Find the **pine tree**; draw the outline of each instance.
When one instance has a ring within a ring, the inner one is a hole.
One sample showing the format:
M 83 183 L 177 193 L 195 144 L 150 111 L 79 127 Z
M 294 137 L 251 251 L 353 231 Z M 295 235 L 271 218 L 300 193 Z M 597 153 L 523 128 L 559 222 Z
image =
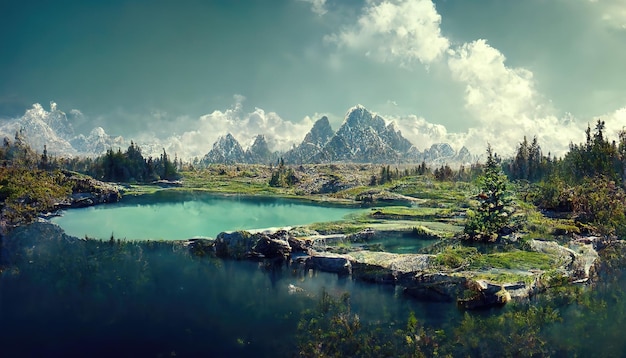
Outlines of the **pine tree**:
M 492 150 L 489 144 L 487 150 L 487 158 L 484 175 L 480 179 L 480 185 L 481 193 L 477 196 L 481 204 L 476 211 L 468 210 L 466 224 L 464 230 L 467 239 L 479 241 L 496 241 L 501 230 L 508 225 L 509 219 L 509 214 L 505 208 L 507 201 L 507 186 L 508 180 L 501 170 L 498 156 Z

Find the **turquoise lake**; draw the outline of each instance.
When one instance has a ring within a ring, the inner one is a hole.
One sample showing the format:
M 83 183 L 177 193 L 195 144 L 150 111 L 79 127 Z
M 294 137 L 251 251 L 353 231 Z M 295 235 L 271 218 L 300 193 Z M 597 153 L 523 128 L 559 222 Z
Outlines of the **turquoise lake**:
M 63 216 L 55 217 L 51 221 L 59 225 L 70 235 L 82 238 L 86 236 L 102 239 L 107 239 L 113 236 L 120 239 L 137 240 L 151 239 L 160 240 L 180 240 L 195 237 L 216 237 L 220 232 L 227 231 L 244 230 L 303 225 L 318 222 L 324 222 L 341 220 L 348 215 L 360 212 L 362 209 L 345 207 L 313 205 L 302 201 L 262 197 L 219 196 L 203 193 L 188 193 L 169 191 L 162 191 L 155 194 L 135 197 L 126 197 L 119 203 L 64 211 Z
M 155 195 L 124 199 L 122 203 L 67 211 L 64 216 L 53 219 L 60 227 L 43 222 L 19 228 L 3 239 L 0 253 L 0 357 L 169 357 L 289 357 L 298 356 L 299 326 L 309 310 L 318 307 L 323 291 L 337 299 L 349 293 L 352 312 L 358 314 L 363 329 L 392 332 L 406 325 L 408 312 L 414 312 L 419 322 L 440 329 L 449 338 L 465 317 L 483 318 L 500 315 L 517 308 L 515 303 L 500 309 L 465 313 L 459 310 L 453 302 L 420 302 L 403 294 L 401 287 L 356 281 L 346 276 L 306 270 L 297 264 L 270 265 L 266 262 L 226 260 L 191 255 L 187 247 L 170 240 L 202 236 L 215 236 L 219 231 L 278 226 L 291 226 L 320 221 L 339 220 L 346 215 L 358 214 L 363 209 L 311 205 L 303 202 L 260 198 L 227 197 L 162 191 Z M 623 327 L 626 322 L 626 276 L 619 271 L 610 271 L 600 278 L 588 301 L 556 301 L 549 304 L 559 310 L 562 319 L 542 330 L 540 336 L 557 356 L 622 356 L 626 349 Z M 380 237 L 370 244 L 380 244 L 388 251 L 410 252 L 415 250 L 414 239 L 402 236 Z M 498 356 L 498 346 L 486 334 L 475 349 L 457 352 L 461 356 Z M 108 239 L 113 231 L 116 238 L 127 237 L 129 241 L 83 240 L 84 235 Z M 132 239 L 159 238 L 166 241 L 146 242 Z M 541 302 L 533 298 L 528 304 L 542 306 Z

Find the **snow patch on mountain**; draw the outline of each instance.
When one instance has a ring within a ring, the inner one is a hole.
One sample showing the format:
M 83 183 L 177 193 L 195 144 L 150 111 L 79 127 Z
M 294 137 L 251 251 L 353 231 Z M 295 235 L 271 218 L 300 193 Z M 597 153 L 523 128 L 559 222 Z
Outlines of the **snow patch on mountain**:
M 127 145 L 122 137 L 111 137 L 100 127 L 96 128 L 87 136 L 75 134 L 71 121 L 83 114 L 79 111 L 71 110 L 69 116 L 64 112 L 60 110 L 55 102 L 50 102 L 50 109 L 46 111 L 40 103 L 33 104 L 32 108 L 28 109 L 22 117 L 12 119 L 0 124 L 0 136 L 13 138 L 18 131 L 33 149 L 42 152 L 45 146 L 49 154 L 64 157 L 70 157 L 78 155 L 87 156 L 95 156 L 103 153 L 109 148 Z

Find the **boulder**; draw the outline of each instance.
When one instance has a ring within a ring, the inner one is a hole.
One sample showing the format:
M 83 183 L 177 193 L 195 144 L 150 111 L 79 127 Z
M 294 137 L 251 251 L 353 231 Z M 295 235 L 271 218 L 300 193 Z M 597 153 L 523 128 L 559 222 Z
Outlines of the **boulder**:
M 313 244 L 314 244 L 313 240 L 310 238 L 303 238 L 289 237 L 288 239 L 288 243 L 291 248 L 292 252 L 305 252 L 303 253 L 309 252 L 309 250 L 313 248 Z
M 414 275 L 413 280 L 404 279 L 404 293 L 412 297 L 422 301 L 447 302 L 452 302 L 462 293 L 465 288 L 467 280 L 465 277 L 453 276 L 442 273 L 427 273 Z
M 509 295 L 512 299 L 519 300 L 528 299 L 533 294 L 537 291 L 536 278 L 534 283 L 529 284 L 524 282 L 510 283 L 506 283 L 501 286 L 509 293 Z
M 533 239 L 528 241 L 529 247 L 531 251 L 533 251 L 550 255 L 556 256 L 563 267 L 569 267 L 575 259 L 576 253 L 572 250 L 562 246 L 556 242 L 552 241 L 537 240 Z
M 86 176 L 79 175 L 75 173 L 67 171 L 63 171 L 63 173 L 72 185 L 73 194 L 70 199 L 70 207 L 82 207 L 105 203 L 112 203 L 117 202 L 121 199 L 121 195 L 117 186 L 108 183 L 102 182 Z
M 210 256 L 215 254 L 215 241 L 211 239 L 199 238 L 193 238 L 184 243 L 188 248 L 190 253 L 194 256 L 201 257 Z
M 215 250 L 216 256 L 223 258 L 230 258 L 241 259 L 250 257 L 252 254 L 252 249 L 256 242 L 254 237 L 249 233 L 245 231 L 238 231 L 234 232 L 223 232 L 219 234 L 215 240 Z
M 312 253 L 312 255 L 308 258 L 306 268 L 309 269 L 314 269 L 322 271 L 336 273 L 342 275 L 348 275 L 352 273 L 352 266 L 348 256 L 330 253 Z
M 592 268 L 598 259 L 599 257 L 598 253 L 594 248 L 594 240 L 586 239 L 574 241 L 569 243 L 569 248 L 573 250 L 576 254 L 571 266 L 572 276 L 572 280 L 575 282 L 586 282 L 590 277 Z
M 429 268 L 432 255 L 420 254 L 398 254 L 382 252 L 366 251 L 357 251 L 349 254 L 352 266 L 353 277 L 372 282 L 395 284 L 397 283 L 402 284 L 405 277 L 410 281 L 417 273 L 421 273 Z
M 291 248 L 288 241 L 289 237 L 286 231 L 282 230 L 274 234 L 268 235 L 263 233 L 255 234 L 253 236 L 253 241 L 257 241 L 256 242 L 253 248 L 253 252 L 260 257 L 272 259 L 280 259 L 284 260 L 288 259 L 291 252 Z
M 471 297 L 458 299 L 457 302 L 459 306 L 465 309 L 482 309 L 502 306 L 511 300 L 511 294 L 501 285 L 493 284 L 484 280 L 468 281 L 468 288 L 472 293 Z

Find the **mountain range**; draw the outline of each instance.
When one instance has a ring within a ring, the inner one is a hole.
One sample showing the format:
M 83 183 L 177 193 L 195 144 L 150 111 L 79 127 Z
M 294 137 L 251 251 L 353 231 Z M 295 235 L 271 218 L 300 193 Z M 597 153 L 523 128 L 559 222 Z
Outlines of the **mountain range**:
M 358 105 L 349 110 L 340 128 L 334 133 L 327 117 L 323 117 L 317 120 L 302 142 L 284 153 L 269 151 L 264 136 L 259 135 L 252 146 L 244 150 L 240 144 L 230 133 L 219 138 L 200 163 L 205 165 L 213 163 L 270 163 L 281 157 L 288 164 L 324 163 L 333 162 L 368 163 L 419 163 L 423 161 L 432 164 L 467 164 L 475 162 L 477 158 L 472 155 L 467 148 L 463 147 L 457 152 L 447 143 L 434 144 L 422 152 L 403 136 L 400 130 L 396 130 L 394 123 L 387 124 L 383 118 L 372 113 L 362 106 Z
M 343 122 L 337 131 L 333 131 L 328 118 L 324 116 L 316 121 L 301 143 L 284 152 L 273 151 L 269 148 L 267 138 L 262 134 L 258 134 L 250 147 L 244 149 L 234 136 L 229 133 L 220 137 L 205 156 L 198 160 L 203 165 L 214 163 L 272 163 L 281 158 L 287 163 L 296 164 L 338 162 L 367 163 L 420 163 L 424 161 L 430 164 L 465 164 L 474 162 L 478 159 L 464 147 L 457 152 L 447 143 L 434 144 L 425 150 L 421 151 L 401 134 L 393 122 L 388 123 L 381 117 L 371 112 L 359 104 L 348 111 Z M 126 148 L 130 143 L 125 138 L 109 136 L 102 127 L 96 127 L 88 135 L 76 134 L 72 126 L 69 116 L 57 108 L 55 103 L 51 102 L 49 111 L 44 110 L 41 105 L 36 104 L 19 119 L 8 121 L 0 125 L 0 136 L 12 137 L 18 131 L 35 150 L 42 151 L 45 144 L 49 153 L 59 156 L 95 156 L 103 154 L 110 148 Z M 154 143 L 143 145 L 138 143 L 145 155 L 153 155 Z M 157 152 L 163 149 L 158 145 Z
M 49 153 L 62 157 L 85 156 L 95 156 L 105 153 L 107 149 L 112 148 L 125 147 L 129 144 L 121 137 L 110 137 L 102 127 L 95 127 L 87 136 L 80 134 L 76 135 L 73 127 L 66 113 L 58 109 L 56 103 L 50 102 L 50 111 L 46 111 L 40 104 L 34 104 L 32 108 L 27 110 L 23 116 L 16 120 L 10 120 L 0 125 L 0 136 L 13 138 L 18 131 L 32 148 L 41 152 L 45 145 Z

